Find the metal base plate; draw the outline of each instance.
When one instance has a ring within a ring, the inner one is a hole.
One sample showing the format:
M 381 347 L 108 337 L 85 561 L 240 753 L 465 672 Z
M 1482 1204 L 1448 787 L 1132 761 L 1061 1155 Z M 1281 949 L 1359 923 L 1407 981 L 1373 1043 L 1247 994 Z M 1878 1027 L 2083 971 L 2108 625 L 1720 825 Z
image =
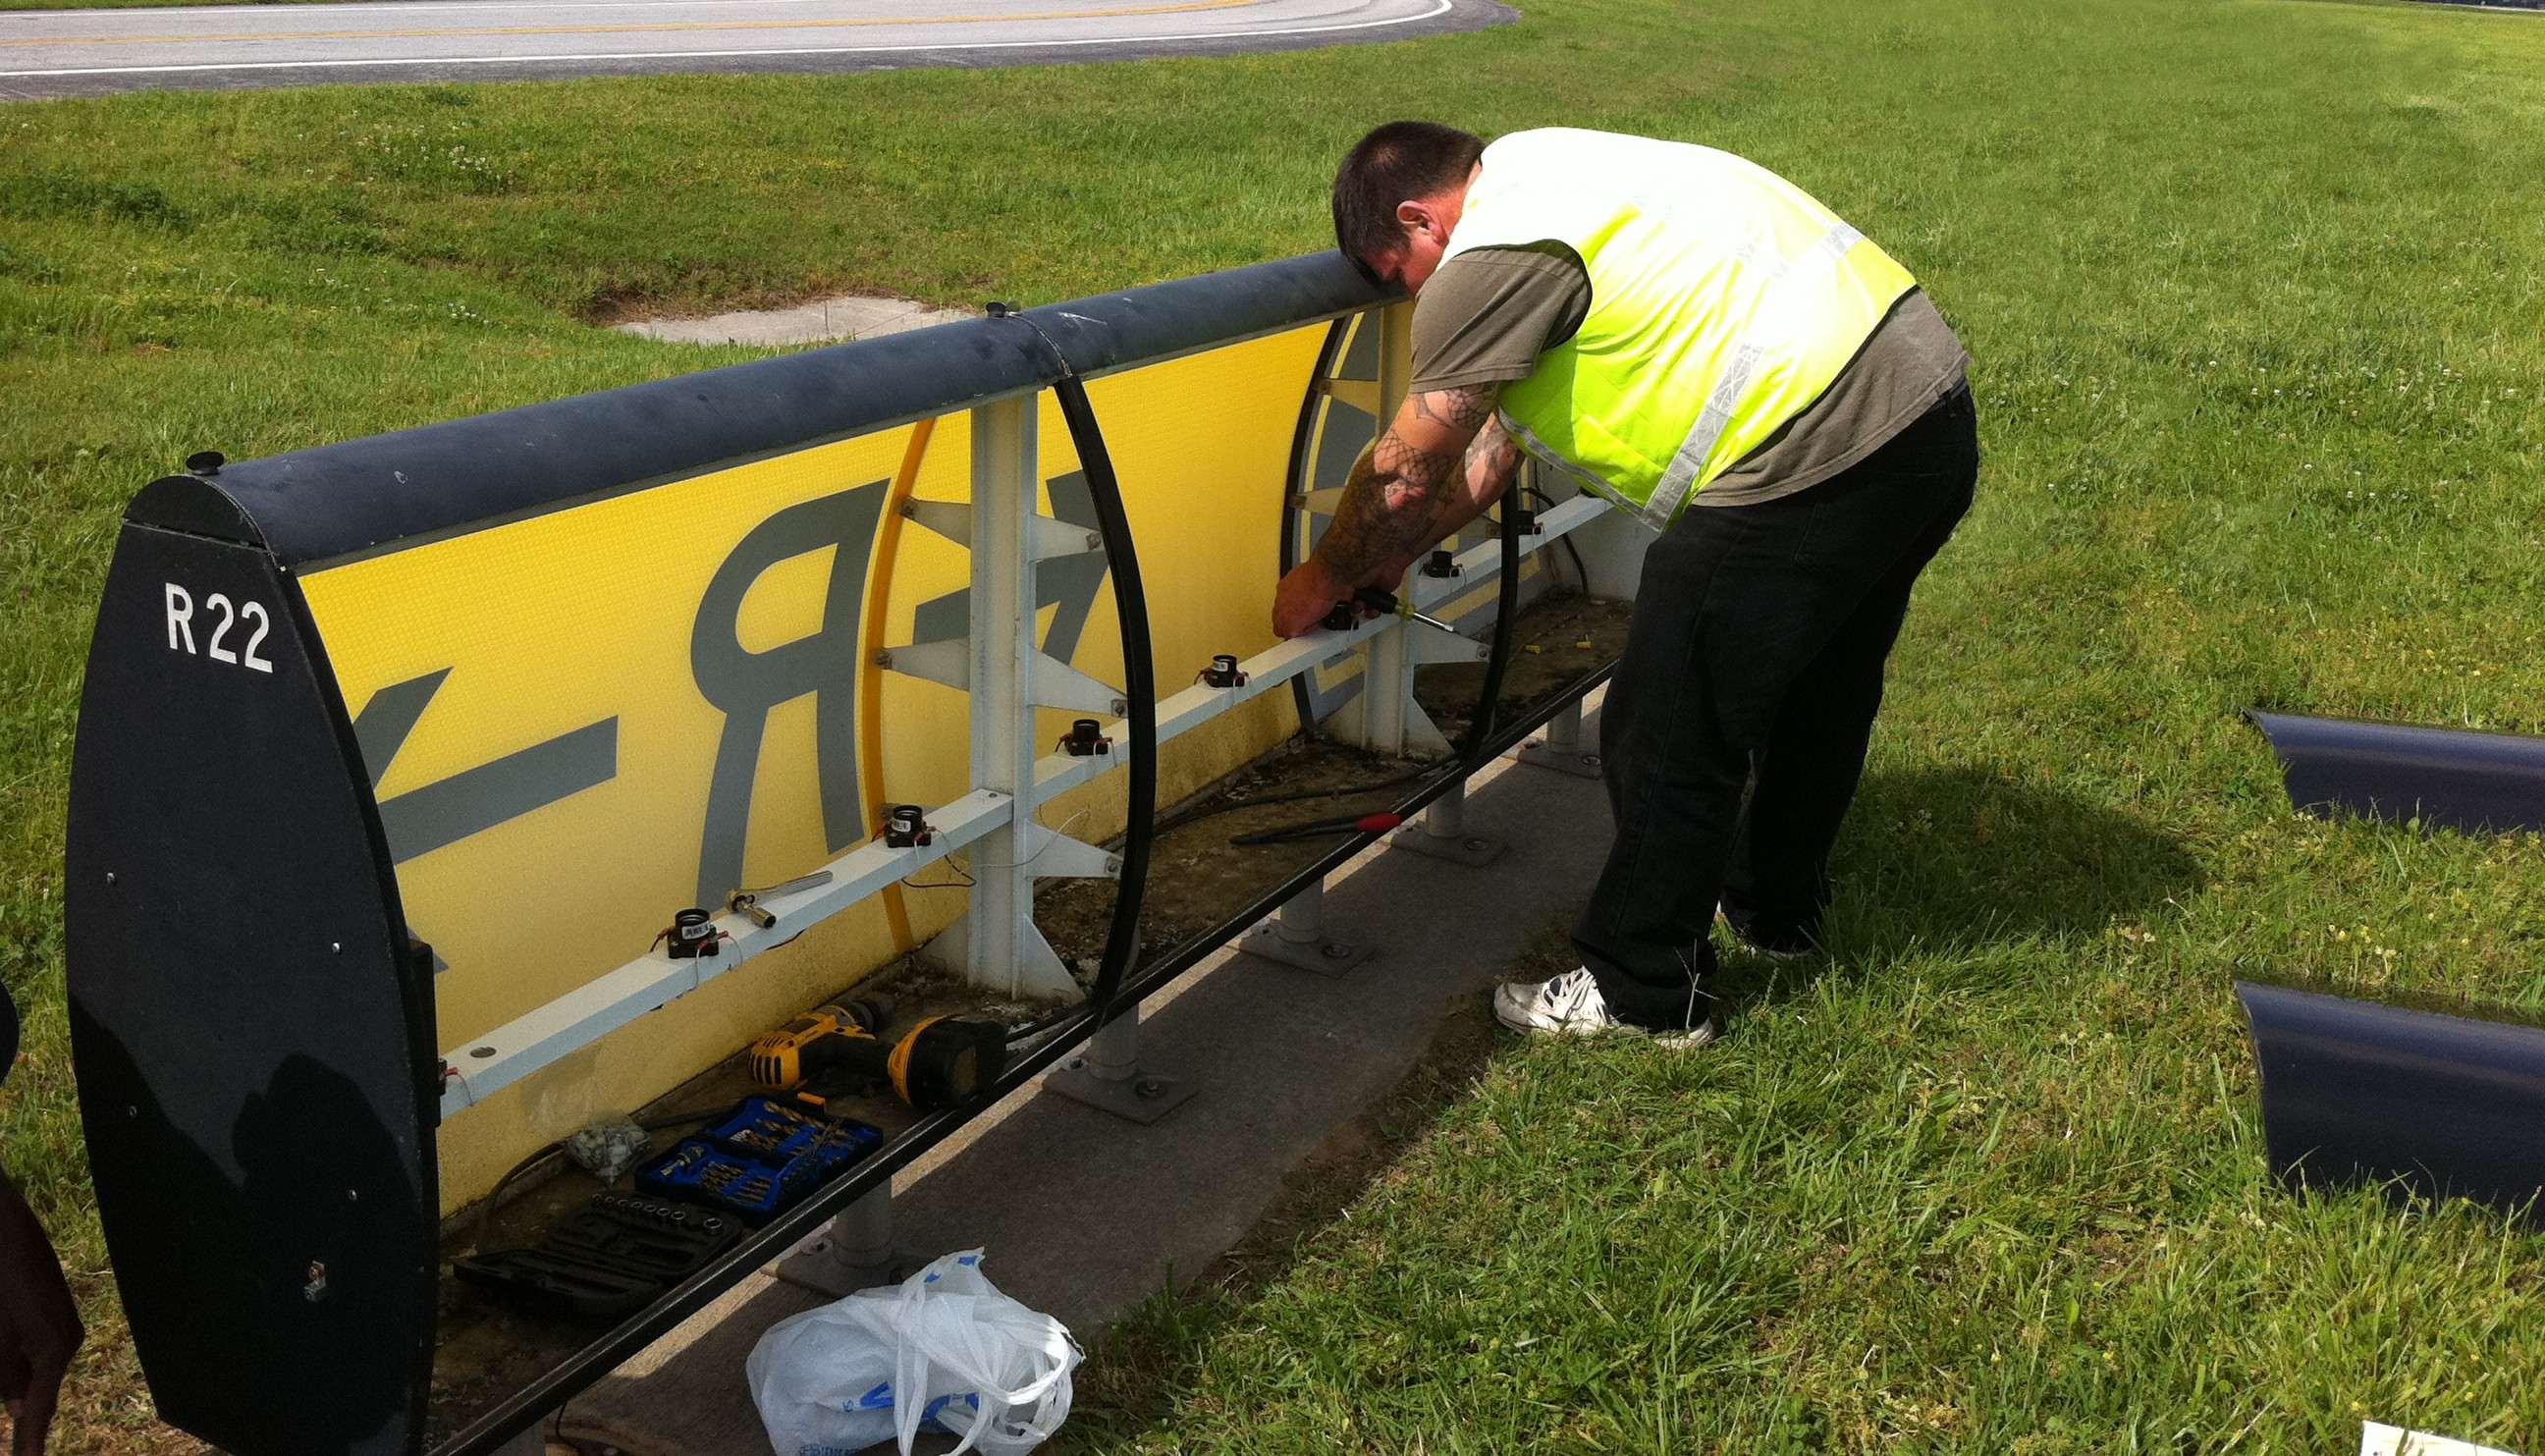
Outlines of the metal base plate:
M 930 1262 L 931 1256 L 896 1244 L 884 1260 L 861 1264 L 846 1264 L 834 1256 L 833 1237 L 826 1233 L 781 1258 L 772 1272 L 780 1279 L 838 1298 L 860 1291 L 898 1283 Z
M 1520 763 L 1586 778 L 1598 779 L 1602 776 L 1602 760 L 1598 751 L 1577 747 L 1571 750 L 1560 750 L 1543 740 L 1530 740 L 1516 751 L 1515 757 Z
M 1196 1093 L 1197 1087 L 1183 1080 L 1143 1069 L 1123 1081 L 1102 1080 L 1094 1076 L 1084 1056 L 1074 1058 L 1045 1079 L 1048 1089 L 1072 1099 L 1143 1125 L 1152 1124 Z
M 1418 822 L 1403 827 L 1392 833 L 1389 840 L 1391 848 L 1407 849 L 1430 856 L 1472 867 L 1484 865 L 1498 857 L 1507 847 L 1506 842 L 1488 837 L 1468 834 L 1445 838 L 1431 834 L 1425 826 Z
M 1378 947 L 1371 944 L 1325 937 L 1302 943 L 1282 938 L 1273 922 L 1268 922 L 1246 932 L 1237 942 L 1238 951 L 1326 976 L 1339 976 L 1356 967 Z

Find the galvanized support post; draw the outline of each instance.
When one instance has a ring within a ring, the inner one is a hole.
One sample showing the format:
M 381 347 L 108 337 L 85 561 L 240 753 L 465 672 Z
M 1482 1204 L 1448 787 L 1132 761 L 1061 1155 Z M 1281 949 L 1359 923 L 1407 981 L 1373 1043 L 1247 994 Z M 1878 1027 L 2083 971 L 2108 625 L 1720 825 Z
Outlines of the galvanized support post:
M 779 1278 L 837 1297 L 898 1281 L 925 1261 L 922 1255 L 895 1248 L 890 1184 L 887 1180 L 838 1214 L 821 1234 L 781 1259 L 775 1271 Z
M 1507 846 L 1503 841 L 1466 832 L 1463 823 L 1465 783 L 1462 778 L 1431 803 L 1418 823 L 1397 829 L 1390 837 L 1391 846 L 1472 867 L 1483 865 L 1498 857 Z
M 1029 547 L 1037 504 L 1037 399 L 1026 395 L 971 410 L 970 768 L 972 786 L 1010 796 L 1010 822 L 978 840 L 970 860 L 971 886 L 964 927 L 964 973 L 973 984 L 996 989 L 1009 997 L 1075 996 L 1079 990 L 1033 926 L 1031 797 L 1036 751 L 1032 684 L 1036 612 L 1034 554 Z
M 1384 754 L 1446 755 L 1451 746 L 1412 697 L 1412 670 L 1419 659 L 1403 622 L 1391 622 L 1359 647 L 1361 691 L 1323 723 L 1334 737 Z M 1406 397 L 1411 377 L 1411 304 L 1395 304 L 1377 311 L 1378 353 L 1374 405 L 1379 430 L 1385 431 Z
M 1190 1098 L 1197 1089 L 1182 1079 L 1141 1068 L 1139 1056 L 1140 1008 L 1134 1003 L 1089 1038 L 1084 1051 L 1051 1075 L 1046 1085 L 1063 1095 L 1143 1125 L 1153 1123 Z
M 1240 952 L 1328 976 L 1338 976 L 1357 966 L 1377 948 L 1372 944 L 1335 939 L 1325 933 L 1323 923 L 1323 883 L 1321 879 L 1306 886 L 1283 903 L 1273 919 L 1250 930 L 1237 942 Z
M 1547 721 L 1542 737 L 1523 743 L 1515 756 L 1519 762 L 1596 780 L 1601 776 L 1601 759 L 1595 746 L 1586 747 L 1583 741 L 1583 715 L 1580 699 L 1569 702 Z

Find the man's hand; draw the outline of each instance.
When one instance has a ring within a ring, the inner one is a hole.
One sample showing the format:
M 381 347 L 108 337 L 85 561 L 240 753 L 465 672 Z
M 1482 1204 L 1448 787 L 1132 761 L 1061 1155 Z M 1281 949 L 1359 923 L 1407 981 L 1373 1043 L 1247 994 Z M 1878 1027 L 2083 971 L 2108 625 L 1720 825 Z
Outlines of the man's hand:
M 1354 586 L 1336 583 L 1314 557 L 1286 573 L 1277 587 L 1273 610 L 1273 626 L 1276 634 L 1286 639 L 1317 629 L 1336 605 L 1352 597 Z
M 42 1456 L 61 1382 L 85 1333 L 48 1238 L 14 1184 L 0 1172 L 0 1394 L 13 1423 L 13 1456 Z
M 1416 559 L 1480 513 L 1507 487 L 1517 466 L 1517 451 L 1493 421 L 1501 385 L 1491 382 L 1408 396 L 1394 421 L 1353 467 L 1333 522 L 1311 559 L 1285 576 L 1276 593 L 1273 628 L 1285 638 L 1316 628 L 1333 607 L 1365 586 L 1393 591 Z

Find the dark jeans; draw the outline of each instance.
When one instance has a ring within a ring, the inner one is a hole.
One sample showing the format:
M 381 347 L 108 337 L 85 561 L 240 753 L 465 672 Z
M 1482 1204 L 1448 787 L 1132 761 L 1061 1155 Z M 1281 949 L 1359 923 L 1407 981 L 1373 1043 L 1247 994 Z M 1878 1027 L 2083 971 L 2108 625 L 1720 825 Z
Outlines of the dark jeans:
M 1773 943 L 1810 933 L 1828 900 L 1827 859 L 1859 778 L 1882 691 L 1885 660 L 1899 634 L 1915 580 L 1970 507 L 1979 458 L 1974 405 L 1966 386 L 1945 397 L 1855 466 L 1791 496 L 1741 507 L 1690 506 L 1647 554 L 1625 650 L 1606 693 L 1600 749 L 1617 835 L 1574 939 L 1613 1014 L 1650 1027 L 1689 1025 L 1705 1016 L 1698 981 L 1715 963 L 1708 935 L 1717 906 L 1753 938 Z

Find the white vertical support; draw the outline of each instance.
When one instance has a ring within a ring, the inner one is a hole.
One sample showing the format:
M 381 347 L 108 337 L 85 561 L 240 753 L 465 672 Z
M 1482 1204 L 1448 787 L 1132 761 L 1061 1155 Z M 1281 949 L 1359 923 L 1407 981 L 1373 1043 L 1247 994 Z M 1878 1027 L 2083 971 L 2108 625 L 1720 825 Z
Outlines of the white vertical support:
M 1412 698 L 1412 672 L 1417 657 L 1406 626 L 1401 621 L 1388 624 L 1359 648 L 1362 690 L 1322 723 L 1325 731 L 1337 738 L 1384 754 L 1441 756 L 1451 751 L 1448 741 Z M 1395 304 L 1378 311 L 1378 374 L 1375 403 L 1381 432 L 1390 424 L 1409 390 L 1411 367 L 1411 304 Z M 1394 587 L 1403 596 L 1401 582 Z
M 1014 997 L 1076 996 L 1079 990 L 1033 925 L 1030 833 L 1035 749 L 1032 660 L 1036 655 L 1034 563 L 1028 546 L 1037 506 L 1037 398 L 1026 395 L 971 410 L 970 767 L 972 786 L 1011 796 L 1011 822 L 977 841 L 970 860 L 971 887 L 964 926 L 964 970 L 969 981 Z
M 1546 722 L 1543 737 L 1524 742 L 1515 755 L 1519 762 L 1594 780 L 1601 776 L 1601 759 L 1595 745 L 1586 745 L 1583 740 L 1583 715 L 1580 699 L 1569 702 Z
M 1408 751 L 1407 725 L 1412 684 L 1406 628 L 1401 624 L 1370 639 L 1365 652 L 1361 745 L 1382 754 L 1401 755 Z M 1380 311 L 1378 350 L 1378 427 L 1382 432 L 1392 423 L 1408 393 L 1411 373 L 1411 303 L 1391 305 Z M 1402 591 L 1401 584 L 1391 584 L 1391 590 Z
M 1549 748 L 1562 751 L 1574 750 L 1580 745 L 1583 716 L 1580 698 L 1576 698 L 1569 701 L 1547 721 L 1545 741 Z
M 1138 1033 L 1140 1018 L 1139 1007 L 1135 1004 L 1088 1039 L 1086 1056 L 1087 1070 L 1098 1081 L 1115 1083 L 1130 1082 L 1138 1072 Z
M 1322 915 L 1323 883 L 1321 878 L 1302 888 L 1280 906 L 1273 919 L 1252 929 L 1236 944 L 1242 953 L 1325 975 L 1338 976 L 1355 968 L 1377 948 L 1369 943 L 1340 940 L 1325 934 Z
M 1140 1009 L 1135 1002 L 1089 1038 L 1085 1051 L 1051 1074 L 1045 1085 L 1069 1098 L 1143 1125 L 1151 1124 L 1192 1096 L 1197 1089 L 1184 1080 L 1141 1067 L 1139 1053 Z
M 838 1297 L 900 1280 L 925 1261 L 923 1256 L 895 1246 L 890 1183 L 887 1179 L 834 1217 L 821 1234 L 781 1259 L 774 1272 L 780 1279 Z
M 1465 783 L 1462 778 L 1428 805 L 1420 822 L 1396 830 L 1390 839 L 1390 846 L 1470 866 L 1480 866 L 1498 857 L 1507 846 L 1502 841 L 1466 832 L 1463 823 Z
M 1624 511 L 1610 511 L 1571 531 L 1567 536 L 1583 563 L 1589 579 L 1585 589 L 1589 596 L 1611 601 L 1632 602 L 1637 594 L 1645 552 L 1660 535 Z

